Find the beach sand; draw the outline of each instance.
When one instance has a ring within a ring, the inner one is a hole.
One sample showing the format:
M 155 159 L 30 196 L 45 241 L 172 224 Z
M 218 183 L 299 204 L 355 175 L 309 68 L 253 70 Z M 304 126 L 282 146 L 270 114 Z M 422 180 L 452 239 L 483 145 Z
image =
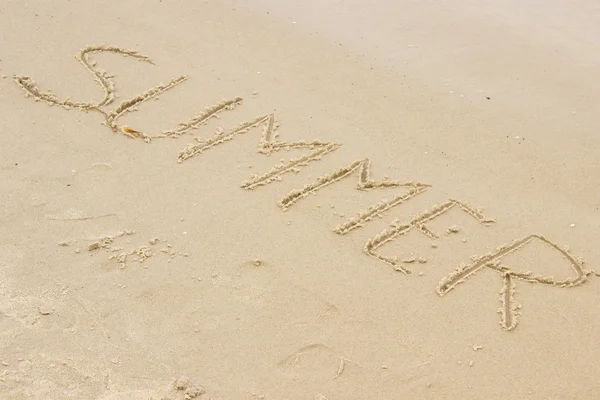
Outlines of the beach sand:
M 600 209 L 600 119 L 595 98 L 600 91 L 600 7 L 591 1 L 507 2 L 445 1 L 194 1 L 4 2 L 0 5 L 0 184 L 0 399 L 211 399 L 215 400 L 468 399 L 599 399 Z

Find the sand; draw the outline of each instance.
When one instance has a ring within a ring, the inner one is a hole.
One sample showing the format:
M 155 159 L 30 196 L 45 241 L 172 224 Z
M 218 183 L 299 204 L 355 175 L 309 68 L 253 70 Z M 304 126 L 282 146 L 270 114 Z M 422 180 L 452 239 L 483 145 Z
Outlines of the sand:
M 0 399 L 211 399 L 215 400 L 458 399 L 595 399 L 599 398 L 600 210 L 600 140 L 596 96 L 600 90 L 600 8 L 592 1 L 501 2 L 451 1 L 207 1 L 3 2 L 0 6 L 0 141 Z

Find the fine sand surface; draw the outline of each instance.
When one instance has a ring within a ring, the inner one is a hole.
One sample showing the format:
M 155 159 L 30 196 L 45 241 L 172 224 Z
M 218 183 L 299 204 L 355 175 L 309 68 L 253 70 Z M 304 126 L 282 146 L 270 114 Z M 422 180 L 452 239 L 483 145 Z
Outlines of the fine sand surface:
M 600 89 L 600 7 L 593 1 L 303 1 L 106 1 L 0 2 L 0 400 L 34 399 L 169 400 L 538 399 L 596 399 L 600 397 L 600 232 L 600 119 L 596 105 Z

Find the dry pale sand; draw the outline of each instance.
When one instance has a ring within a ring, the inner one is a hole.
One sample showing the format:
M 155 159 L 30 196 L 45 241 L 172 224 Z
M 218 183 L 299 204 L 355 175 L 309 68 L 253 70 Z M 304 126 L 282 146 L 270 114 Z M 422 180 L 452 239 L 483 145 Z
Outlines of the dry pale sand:
M 225 400 L 468 399 L 600 399 L 600 277 L 600 186 L 600 141 L 597 97 L 600 92 L 600 7 L 593 1 L 292 1 L 106 1 L 0 2 L 0 172 L 0 399 L 221 399 Z

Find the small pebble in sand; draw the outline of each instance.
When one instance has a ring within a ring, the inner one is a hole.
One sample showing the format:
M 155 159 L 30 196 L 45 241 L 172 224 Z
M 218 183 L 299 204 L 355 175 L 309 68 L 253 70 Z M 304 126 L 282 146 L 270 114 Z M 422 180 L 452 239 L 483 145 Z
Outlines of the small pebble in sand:
M 461 243 L 466 243 L 467 241 L 466 237 L 465 239 L 464 237 L 461 241 L 463 242 Z
M 259 93 L 256 91 L 252 91 L 252 95 L 256 95 Z
M 152 245 L 156 245 L 158 243 L 159 239 L 158 237 L 155 237 L 151 239 L 150 238 L 149 243 Z
M 570 223 L 570 227 L 573 228 L 576 226 L 573 222 L 571 225 Z
M 438 248 L 438 244 L 435 243 L 431 243 L 431 247 L 434 248 Z
M 469 361 L 469 365 L 471 368 L 474 364 L 474 362 L 473 361 Z
M 411 264 L 409 263 L 413 263 L 417 260 L 413 257 L 405 259 L 402 260 L 403 263 Z
M 61 241 L 63 242 L 59 242 L 58 245 L 59 246 L 64 247 L 69 246 L 69 243 L 66 241 Z
M 75 253 L 80 253 L 81 251 L 78 247 L 76 250 L 75 248 Z
M 39 311 L 41 315 L 48 315 L 52 314 L 52 308 L 46 305 L 43 305 L 39 307 Z
M 201 387 L 191 386 L 193 387 L 188 387 L 185 391 L 184 395 L 186 400 L 188 400 L 196 398 L 200 396 L 205 393 L 205 390 Z
M 418 260 L 419 263 L 423 264 L 427 262 L 427 259 L 422 257 L 419 257 Z
M 458 233 L 460 231 L 460 227 L 457 225 L 452 225 L 447 229 L 447 233 Z
M 184 390 L 188 388 L 190 382 L 189 378 L 185 377 L 186 376 L 182 376 L 175 380 L 175 381 L 173 385 L 176 390 Z
M 420 271 L 418 275 L 420 276 L 423 276 L 424 274 L 424 272 L 422 271 L 421 272 Z
M 262 265 L 262 261 L 259 259 L 255 259 L 253 262 L 254 265 L 256 266 L 260 266 Z
M 483 349 L 483 346 L 481 345 L 473 345 L 472 347 L 474 351 L 477 351 Z

